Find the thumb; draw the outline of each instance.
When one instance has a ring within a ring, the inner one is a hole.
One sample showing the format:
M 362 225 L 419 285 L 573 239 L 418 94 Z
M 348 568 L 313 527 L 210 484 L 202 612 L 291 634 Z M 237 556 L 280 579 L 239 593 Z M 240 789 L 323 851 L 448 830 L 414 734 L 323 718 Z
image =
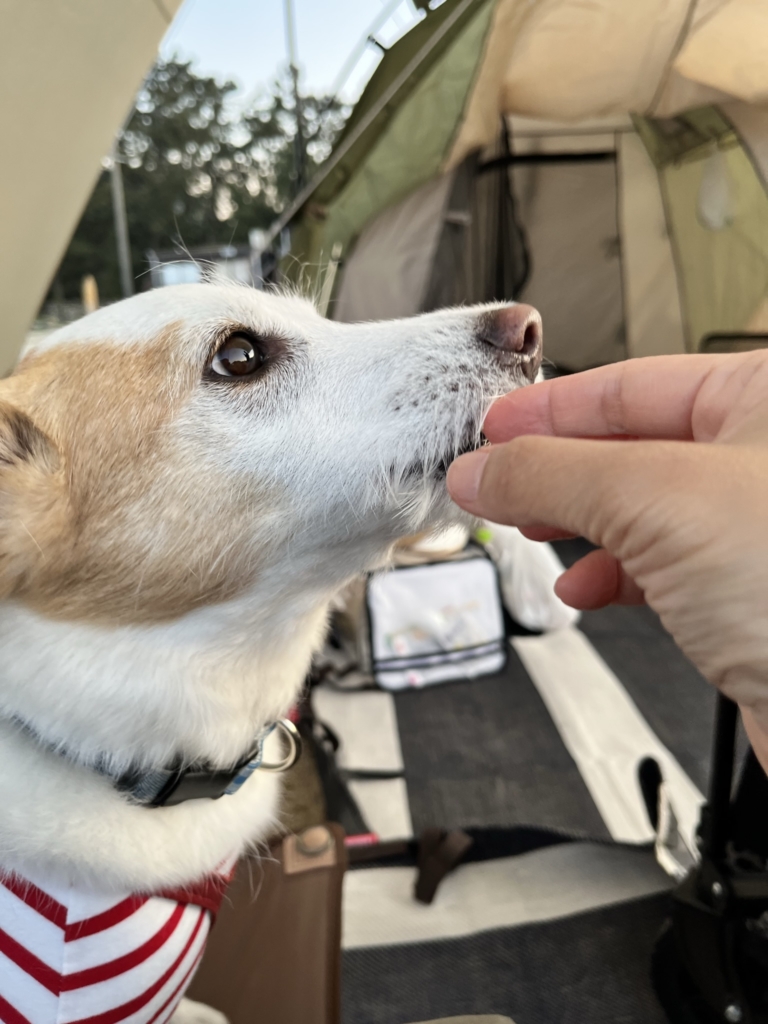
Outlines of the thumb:
M 694 447 L 674 442 L 617 442 L 555 438 L 543 436 L 522 436 L 500 446 L 487 447 L 457 459 L 448 470 L 447 486 L 453 500 L 467 511 L 495 522 L 522 527 L 546 526 L 583 536 L 621 558 L 624 554 L 619 548 L 631 527 L 659 497 L 669 493 L 679 482 L 681 448 L 690 449 Z

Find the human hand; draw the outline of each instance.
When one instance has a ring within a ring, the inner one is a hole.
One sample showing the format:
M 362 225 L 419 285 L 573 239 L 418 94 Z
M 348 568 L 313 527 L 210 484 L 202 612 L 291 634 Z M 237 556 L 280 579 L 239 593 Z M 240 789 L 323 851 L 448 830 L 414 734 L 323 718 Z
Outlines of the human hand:
M 575 564 L 557 581 L 556 592 L 564 602 L 583 609 L 646 600 L 678 644 L 708 679 L 741 705 L 756 754 L 768 769 L 768 351 L 721 356 L 671 356 L 636 360 L 546 382 L 508 394 L 493 405 L 483 428 L 493 446 L 458 458 L 448 472 L 448 490 L 459 505 L 478 516 L 520 527 L 527 536 L 541 540 L 580 534 L 601 547 Z

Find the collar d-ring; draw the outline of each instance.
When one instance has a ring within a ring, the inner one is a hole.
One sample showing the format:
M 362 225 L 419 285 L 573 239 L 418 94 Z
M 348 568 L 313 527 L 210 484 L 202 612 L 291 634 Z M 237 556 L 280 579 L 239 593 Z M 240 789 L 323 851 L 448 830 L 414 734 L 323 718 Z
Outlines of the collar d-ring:
M 256 770 L 277 773 L 284 772 L 297 763 L 302 751 L 302 742 L 300 733 L 292 721 L 284 718 L 276 721 L 270 732 L 279 731 L 285 746 L 285 755 L 282 760 L 272 763 L 262 761 Z

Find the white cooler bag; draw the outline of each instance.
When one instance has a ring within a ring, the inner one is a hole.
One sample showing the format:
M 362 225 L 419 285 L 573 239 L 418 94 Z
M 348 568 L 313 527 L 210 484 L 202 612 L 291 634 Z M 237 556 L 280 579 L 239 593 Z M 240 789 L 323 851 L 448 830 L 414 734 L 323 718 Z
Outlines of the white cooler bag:
M 367 608 L 369 621 L 371 669 L 374 680 L 381 687 L 392 690 L 424 686 L 459 678 L 474 677 L 499 671 L 506 663 L 507 645 L 497 569 L 489 558 L 480 556 L 399 568 L 370 577 L 367 587 Z

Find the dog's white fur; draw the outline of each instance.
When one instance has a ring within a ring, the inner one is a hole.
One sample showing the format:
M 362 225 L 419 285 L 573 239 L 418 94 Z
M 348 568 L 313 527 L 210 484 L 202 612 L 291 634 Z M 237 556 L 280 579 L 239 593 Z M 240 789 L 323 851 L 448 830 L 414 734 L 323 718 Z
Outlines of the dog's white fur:
M 62 744 L 84 763 L 106 755 L 114 769 L 163 764 L 175 755 L 232 764 L 266 723 L 288 712 L 323 633 L 328 601 L 348 578 L 383 564 L 395 539 L 457 520 L 461 515 L 446 496 L 443 467 L 462 446 L 478 442 L 483 417 L 492 398 L 525 382 L 521 369 L 475 338 L 478 316 L 492 307 L 451 310 L 395 322 L 346 325 L 323 320 L 306 300 L 211 283 L 165 288 L 110 306 L 57 332 L 24 358 L 17 373 L 33 380 L 20 391 L 13 376 L 0 384 L 0 401 L 29 411 L 37 364 L 76 350 L 114 360 L 113 388 L 121 389 L 120 352 L 143 353 L 165 338 L 168 378 L 157 372 L 142 383 L 147 394 L 168 391 L 178 363 L 193 367 L 197 377 L 162 428 L 162 444 L 142 471 L 142 492 L 89 528 L 106 538 L 113 528 L 153 573 L 156 549 L 169 542 L 166 530 L 189 531 L 202 519 L 217 563 L 254 567 L 238 593 L 148 621 L 142 614 L 143 589 L 152 579 L 136 578 L 136 618 L 111 612 L 108 598 L 102 614 L 67 613 L 66 600 L 52 611 L 28 598 L 22 585 L 9 588 L 0 613 L 0 869 L 48 874 L 90 888 L 145 891 L 196 880 L 268 833 L 277 812 L 278 782 L 258 772 L 235 795 L 152 810 L 132 805 L 100 775 L 33 742 L 8 720 L 16 714 L 29 723 L 49 742 Z M 240 328 L 281 339 L 275 367 L 251 383 L 203 380 L 215 339 Z M 52 411 L 43 429 L 57 447 L 66 449 L 63 427 Z M 178 571 L 193 574 L 204 554 L 198 542 Z M 54 572 L 46 546 L 34 537 L 47 573 Z M 229 501 L 253 513 L 228 520 Z M 98 452 L 91 467 L 98 487 Z M 183 457 L 183 473 L 168 466 Z

